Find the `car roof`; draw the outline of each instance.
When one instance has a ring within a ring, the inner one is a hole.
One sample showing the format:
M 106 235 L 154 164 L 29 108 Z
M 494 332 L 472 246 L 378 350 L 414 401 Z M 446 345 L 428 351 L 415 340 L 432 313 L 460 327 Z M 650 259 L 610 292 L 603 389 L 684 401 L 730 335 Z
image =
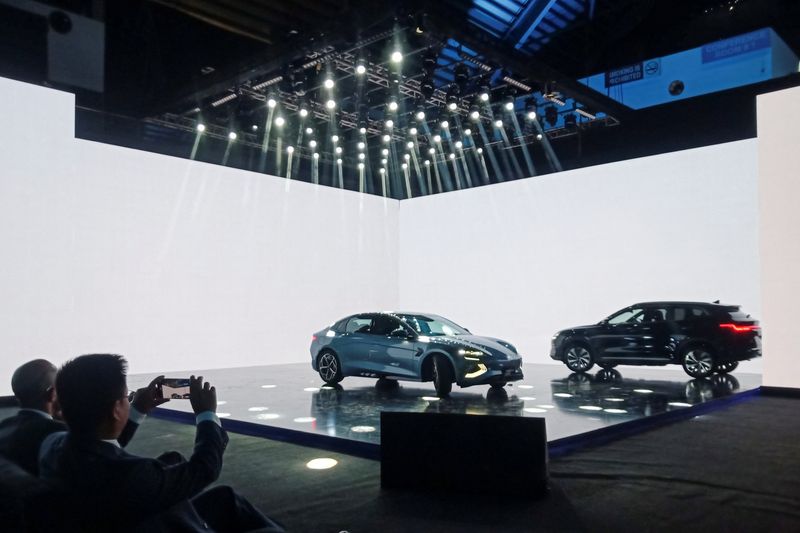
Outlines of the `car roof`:
M 641 302 L 633 304 L 627 307 L 635 307 L 639 306 L 643 307 L 664 306 L 676 306 L 680 305 L 689 306 L 693 305 L 696 306 L 715 307 L 722 308 L 737 308 L 741 306 L 730 304 L 725 304 L 709 302 L 685 301 L 653 301 L 651 302 Z

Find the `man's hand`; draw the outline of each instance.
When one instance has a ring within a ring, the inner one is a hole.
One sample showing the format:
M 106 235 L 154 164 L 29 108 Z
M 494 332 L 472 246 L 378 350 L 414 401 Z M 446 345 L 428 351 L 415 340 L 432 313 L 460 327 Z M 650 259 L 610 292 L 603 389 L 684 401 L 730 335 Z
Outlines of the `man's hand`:
M 196 415 L 206 411 L 216 412 L 217 404 L 216 392 L 215 387 L 211 386 L 208 382 L 203 383 L 203 376 L 196 377 L 191 376 L 189 381 L 190 395 L 190 400 L 193 410 Z
M 146 387 L 136 390 L 131 401 L 132 406 L 138 411 L 143 414 L 148 414 L 157 406 L 170 400 L 162 397 L 161 388 L 164 377 L 163 375 L 157 377 Z

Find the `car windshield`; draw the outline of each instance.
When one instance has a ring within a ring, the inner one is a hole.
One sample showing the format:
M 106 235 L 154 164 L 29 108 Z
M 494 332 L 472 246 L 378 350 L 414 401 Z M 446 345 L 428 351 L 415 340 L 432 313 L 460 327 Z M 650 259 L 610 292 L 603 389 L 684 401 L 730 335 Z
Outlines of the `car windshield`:
M 610 324 L 633 323 L 637 323 L 642 321 L 643 310 L 640 308 L 632 308 L 620 311 L 608 317 L 605 321 Z
M 421 315 L 397 315 L 401 320 L 419 334 L 429 336 L 446 336 L 467 335 L 470 333 L 465 329 L 450 321 L 440 317 L 436 317 Z

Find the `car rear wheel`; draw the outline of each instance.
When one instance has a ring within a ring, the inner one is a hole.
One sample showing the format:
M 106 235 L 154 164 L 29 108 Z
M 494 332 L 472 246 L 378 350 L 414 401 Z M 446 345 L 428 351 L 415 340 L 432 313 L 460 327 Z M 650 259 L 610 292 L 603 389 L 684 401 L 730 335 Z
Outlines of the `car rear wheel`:
M 682 364 L 684 369 L 687 374 L 694 378 L 703 378 L 709 376 L 715 370 L 714 357 L 710 350 L 704 347 L 698 346 L 687 348 L 682 358 Z
M 340 382 L 344 377 L 341 370 L 341 365 L 338 356 L 334 353 L 330 351 L 325 351 L 319 356 L 318 367 L 318 371 L 321 378 L 325 383 L 331 385 Z
M 447 396 L 450 392 L 452 388 L 452 383 L 454 379 L 454 372 L 452 366 L 445 356 L 437 354 L 438 355 L 434 355 L 432 372 L 433 374 L 433 381 L 437 396 L 442 397 Z
M 732 362 L 717 363 L 715 366 L 715 371 L 720 374 L 726 374 L 735 370 L 738 366 L 738 361 L 730 361 Z
M 564 361 L 567 367 L 574 372 L 582 373 L 591 369 L 594 364 L 591 353 L 588 348 L 582 345 L 571 345 L 566 349 Z

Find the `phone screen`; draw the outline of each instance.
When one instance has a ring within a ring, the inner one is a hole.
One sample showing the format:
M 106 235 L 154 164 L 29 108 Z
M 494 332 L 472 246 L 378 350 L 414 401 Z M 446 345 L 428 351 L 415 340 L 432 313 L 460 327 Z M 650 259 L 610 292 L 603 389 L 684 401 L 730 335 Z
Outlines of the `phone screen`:
M 165 378 L 161 385 L 162 397 L 166 399 L 190 399 L 189 378 Z

